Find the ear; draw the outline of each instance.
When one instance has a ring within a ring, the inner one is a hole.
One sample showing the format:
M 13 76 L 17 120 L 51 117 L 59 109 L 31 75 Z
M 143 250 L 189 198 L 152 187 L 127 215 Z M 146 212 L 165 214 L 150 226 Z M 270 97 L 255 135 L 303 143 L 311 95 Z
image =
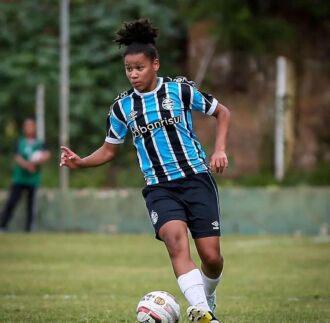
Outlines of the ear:
M 156 58 L 155 60 L 154 58 L 153 64 L 153 68 L 155 72 L 159 72 L 158 71 L 160 67 L 160 63 L 158 58 Z

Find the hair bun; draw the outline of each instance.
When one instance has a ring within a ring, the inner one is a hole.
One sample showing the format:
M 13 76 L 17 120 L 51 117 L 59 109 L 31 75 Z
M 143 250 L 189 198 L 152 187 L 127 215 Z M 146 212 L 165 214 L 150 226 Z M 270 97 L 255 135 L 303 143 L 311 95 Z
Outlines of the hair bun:
M 133 43 L 140 43 L 151 44 L 155 45 L 155 39 L 158 34 L 158 29 L 152 26 L 151 22 L 147 19 L 140 19 L 135 21 L 129 22 L 125 22 L 120 30 L 117 31 L 116 36 L 115 42 L 116 42 L 120 45 L 128 46 Z

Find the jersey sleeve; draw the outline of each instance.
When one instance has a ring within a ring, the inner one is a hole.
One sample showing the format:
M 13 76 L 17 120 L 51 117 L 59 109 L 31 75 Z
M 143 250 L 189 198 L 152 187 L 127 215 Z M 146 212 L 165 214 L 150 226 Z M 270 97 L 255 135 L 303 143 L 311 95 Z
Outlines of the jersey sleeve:
M 218 104 L 218 100 L 211 95 L 204 92 L 200 91 L 195 87 L 194 83 L 186 80 L 181 81 L 181 93 L 185 108 L 211 115 L 213 114 Z
M 123 143 L 128 130 L 126 120 L 121 108 L 119 101 L 116 101 L 112 106 L 110 110 L 110 112 L 107 118 L 106 129 L 106 136 L 105 141 L 112 144 L 119 144 Z
M 202 92 L 198 90 L 194 87 L 192 87 L 192 93 L 191 108 L 192 110 L 201 112 L 206 114 L 211 115 L 213 114 L 217 106 L 218 102 L 212 95 Z

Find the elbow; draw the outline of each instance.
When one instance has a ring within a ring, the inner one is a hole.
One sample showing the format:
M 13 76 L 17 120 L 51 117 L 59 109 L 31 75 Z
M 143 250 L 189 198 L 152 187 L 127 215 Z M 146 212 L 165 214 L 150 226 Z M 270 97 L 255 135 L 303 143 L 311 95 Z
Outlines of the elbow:
M 226 109 L 226 113 L 228 121 L 229 122 L 231 118 L 231 113 L 229 109 L 227 107 Z
M 218 104 L 216 111 L 215 109 L 215 114 L 214 114 L 216 118 L 219 118 L 224 119 L 230 121 L 231 114 L 229 109 L 225 106 L 221 104 Z
M 118 145 L 114 144 L 105 143 L 103 147 L 104 151 L 105 149 L 106 162 L 113 160 L 117 155 L 118 151 Z

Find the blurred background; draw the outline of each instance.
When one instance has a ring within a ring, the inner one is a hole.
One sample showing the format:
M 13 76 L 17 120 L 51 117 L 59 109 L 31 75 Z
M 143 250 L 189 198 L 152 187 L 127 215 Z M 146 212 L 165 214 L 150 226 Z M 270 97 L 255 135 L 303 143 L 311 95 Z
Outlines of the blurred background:
M 150 19 L 160 30 L 158 45 L 161 61 L 161 76 L 184 75 L 195 81 L 201 90 L 211 93 L 231 110 L 232 119 L 228 142 L 229 169 L 224 174 L 215 178 L 221 190 L 225 232 L 244 233 L 328 233 L 330 215 L 330 2 L 323 0 L 298 0 L 290 1 L 258 0 L 158 1 L 104 0 L 97 1 L 77 0 L 70 2 L 69 19 L 69 146 L 81 156 L 87 155 L 104 142 L 106 118 L 112 101 L 120 92 L 130 88 L 124 70 L 121 52 L 113 41 L 115 32 L 123 22 L 143 17 Z M 0 184 L 2 205 L 10 184 L 13 165 L 13 147 L 20 134 L 22 121 L 28 116 L 34 115 L 38 100 L 42 99 L 45 109 L 45 139 L 53 157 L 43 168 L 43 183 L 39 198 L 37 230 L 62 230 L 143 232 L 151 229 L 140 190 L 145 185 L 129 136 L 121 149 L 120 155 L 113 163 L 98 168 L 72 172 L 69 176 L 69 189 L 65 191 L 59 189 L 61 185 L 58 165 L 60 128 L 60 1 L 47 0 L 37 1 L 0 0 Z M 215 130 L 214 119 L 195 114 L 195 129 L 208 155 L 212 152 Z M 16 215 L 11 228 L 19 228 L 24 215 Z M 38 97 L 36 89 L 44 88 L 44 95 Z

